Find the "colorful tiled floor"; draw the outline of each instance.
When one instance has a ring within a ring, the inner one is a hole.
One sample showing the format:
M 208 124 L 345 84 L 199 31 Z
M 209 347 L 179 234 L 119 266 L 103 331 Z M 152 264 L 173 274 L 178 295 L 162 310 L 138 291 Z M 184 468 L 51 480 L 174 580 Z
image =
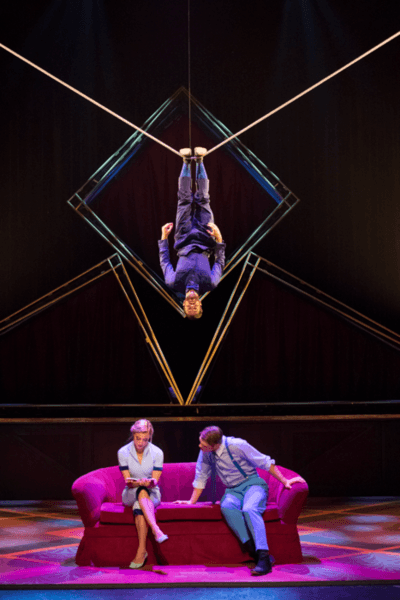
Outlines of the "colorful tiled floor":
M 253 578 L 247 566 L 188 565 L 160 567 L 150 566 L 138 571 L 115 568 L 77 567 L 74 558 L 83 529 L 73 502 L 0 502 L 0 585 L 37 586 L 146 586 L 155 587 L 195 585 L 257 586 L 314 585 L 365 582 L 400 583 L 400 498 L 368 498 L 331 501 L 311 499 L 298 522 L 304 558 L 302 564 L 276 566 L 272 573 L 264 577 Z

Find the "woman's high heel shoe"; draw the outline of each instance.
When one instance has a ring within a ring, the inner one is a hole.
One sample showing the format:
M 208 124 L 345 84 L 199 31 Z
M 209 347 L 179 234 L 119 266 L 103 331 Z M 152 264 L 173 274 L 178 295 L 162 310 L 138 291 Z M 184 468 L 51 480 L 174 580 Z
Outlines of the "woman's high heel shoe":
M 147 559 L 148 555 L 148 554 L 146 551 L 145 554 L 144 559 L 142 563 L 136 563 L 132 561 L 129 566 L 130 569 L 139 569 L 139 568 L 143 567 Z

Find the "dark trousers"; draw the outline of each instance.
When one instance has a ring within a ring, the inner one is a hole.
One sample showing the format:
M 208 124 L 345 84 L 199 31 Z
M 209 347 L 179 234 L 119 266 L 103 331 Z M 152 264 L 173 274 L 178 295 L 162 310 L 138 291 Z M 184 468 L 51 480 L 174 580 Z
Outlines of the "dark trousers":
M 191 177 L 179 177 L 178 201 L 175 230 L 175 241 L 174 248 L 178 251 L 184 248 L 192 250 L 197 248 L 201 251 L 208 250 L 213 250 L 215 246 L 215 240 L 210 234 L 207 228 L 207 224 L 214 221 L 213 213 L 210 206 L 209 185 L 209 179 L 197 179 L 196 184 L 197 189 L 193 196 L 191 189 Z

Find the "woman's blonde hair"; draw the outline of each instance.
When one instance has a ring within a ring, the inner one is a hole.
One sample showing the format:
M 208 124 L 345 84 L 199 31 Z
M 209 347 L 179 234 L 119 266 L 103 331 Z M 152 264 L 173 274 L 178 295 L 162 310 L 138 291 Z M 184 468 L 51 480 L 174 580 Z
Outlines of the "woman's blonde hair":
M 150 421 L 145 419 L 141 419 L 137 421 L 131 426 L 130 430 L 132 434 L 132 440 L 135 433 L 148 433 L 150 442 L 152 441 L 152 438 L 154 433 L 154 429 Z

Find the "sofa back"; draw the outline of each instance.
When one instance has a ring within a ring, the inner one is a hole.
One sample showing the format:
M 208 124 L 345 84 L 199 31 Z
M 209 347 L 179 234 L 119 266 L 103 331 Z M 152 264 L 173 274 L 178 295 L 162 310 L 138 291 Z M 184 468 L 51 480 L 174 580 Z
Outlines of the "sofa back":
M 77 502 L 80 515 L 85 526 L 93 526 L 99 521 L 101 505 L 105 502 L 121 502 L 121 496 L 125 483 L 118 466 L 99 469 L 86 474 L 75 481 L 72 487 L 72 492 Z M 165 463 L 160 481 L 162 501 L 169 502 L 180 499 L 188 500 L 192 494 L 196 463 Z M 268 503 L 280 504 L 280 498 L 284 488 L 279 482 L 266 471 L 258 469 L 258 474 L 268 482 L 269 486 Z M 201 496 L 200 501 L 211 501 L 211 482 L 209 478 L 205 489 Z M 217 476 L 216 489 L 216 500 L 220 500 L 225 490 L 223 485 Z M 293 471 L 280 467 L 282 473 L 289 478 L 297 475 Z
M 195 470 L 196 462 L 190 463 L 164 463 L 163 470 L 159 485 L 161 492 L 161 497 L 163 502 L 172 502 L 176 500 L 189 500 L 192 494 L 193 488 L 193 483 L 195 476 Z M 203 502 L 212 500 L 211 489 L 211 481 L 209 479 L 200 499 Z M 220 500 L 225 490 L 224 486 L 217 476 L 216 487 L 216 500 Z

